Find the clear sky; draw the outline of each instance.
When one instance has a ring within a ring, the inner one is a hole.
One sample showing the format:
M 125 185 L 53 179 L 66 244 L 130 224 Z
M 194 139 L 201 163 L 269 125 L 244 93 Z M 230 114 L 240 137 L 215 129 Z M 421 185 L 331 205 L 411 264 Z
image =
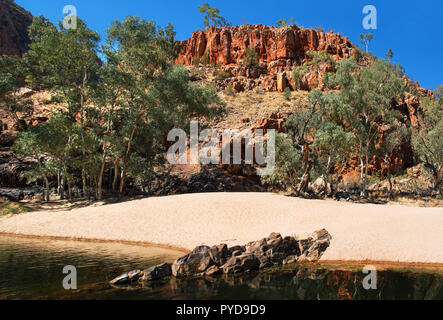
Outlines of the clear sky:
M 362 22 L 365 15 L 362 12 L 364 5 L 374 5 L 377 9 L 378 22 L 377 30 L 370 30 L 375 35 L 370 47 L 370 52 L 382 58 L 390 47 L 394 53 L 394 61 L 403 65 L 411 78 L 427 88 L 432 89 L 443 83 L 443 43 L 442 39 L 443 21 L 443 1 L 439 0 L 336 0 L 332 1 L 320 0 L 311 1 L 301 0 L 208 0 L 209 4 L 220 9 L 222 15 L 235 25 L 246 24 L 257 24 L 274 25 L 277 20 L 284 18 L 289 20 L 292 16 L 297 24 L 306 27 L 322 26 L 326 31 L 333 30 L 347 36 L 356 44 L 360 44 L 359 39 L 360 33 L 368 33 L 363 29 Z M 86 21 L 89 27 L 104 35 L 111 22 L 116 19 L 121 20 L 127 15 L 139 16 L 154 21 L 163 26 L 170 22 L 174 23 L 178 40 L 187 39 L 196 28 L 201 28 L 202 16 L 197 8 L 206 0 L 171 0 L 167 1 L 155 0 L 49 0 L 42 1 L 29 0 L 16 0 L 16 2 L 34 15 L 43 15 L 54 22 L 61 20 L 63 7 L 67 5 L 75 5 L 79 17 Z

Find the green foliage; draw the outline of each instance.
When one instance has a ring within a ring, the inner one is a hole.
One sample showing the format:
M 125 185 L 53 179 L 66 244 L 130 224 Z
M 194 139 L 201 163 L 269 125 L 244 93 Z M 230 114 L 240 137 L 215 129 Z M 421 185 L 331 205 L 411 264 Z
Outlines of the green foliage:
M 224 90 L 224 93 L 228 96 L 235 96 L 236 94 L 231 83 L 229 83 Z
M 392 60 L 394 56 L 394 51 L 393 53 L 392 49 L 389 49 L 387 53 L 386 52 L 386 57 L 384 58 L 388 61 L 391 61 Z
M 291 17 L 289 21 L 289 22 L 285 19 L 281 19 L 276 22 L 276 26 L 279 27 L 285 27 L 291 25 L 295 24 L 294 23 L 294 17 Z
M 246 54 L 244 62 L 244 66 L 248 68 L 256 67 L 258 64 L 258 54 L 254 46 L 252 45 L 250 45 L 246 50 Z
M 317 51 L 308 51 L 307 55 L 309 59 L 301 65 L 294 67 L 292 75 L 296 87 L 300 86 L 302 80 L 308 73 L 313 72 L 319 72 L 322 65 L 326 64 L 331 69 L 335 69 L 336 64 L 332 56 L 325 51 L 315 52 Z
M 443 95 L 443 86 L 440 86 L 434 93 L 436 99 L 428 98 L 423 99 L 422 103 L 422 107 L 424 114 L 424 125 L 419 132 L 414 134 L 413 143 L 414 150 L 425 167 L 433 177 L 434 189 L 437 191 L 441 192 L 443 177 Z
M 29 75 L 28 80 L 56 93 L 55 99 L 64 103 L 66 107 L 62 112 L 53 114 L 48 122 L 31 128 L 19 136 L 13 148 L 19 154 L 33 159 L 35 164 L 25 175 L 29 182 L 43 180 L 48 196 L 50 183 L 56 176 L 61 199 L 67 184 L 68 198 L 72 199 L 72 187 L 81 183 L 84 196 L 101 198 L 105 174 L 113 171 L 112 189 L 122 195 L 128 179 L 142 185 L 153 176 L 154 168 L 162 166 L 165 161 L 164 137 L 173 127 L 186 128 L 193 117 L 216 117 L 223 111 L 223 104 L 212 86 L 196 86 L 191 83 L 187 69 L 173 63 L 178 53 L 173 25 L 162 28 L 143 19 L 129 16 L 122 21 L 115 21 L 108 30 L 107 41 L 100 50 L 106 61 L 99 65 L 98 54 L 98 35 L 79 20 L 77 30 L 64 30 L 61 24 L 58 29 L 43 17 L 35 18 L 30 30 L 31 46 L 23 60 Z
M 323 176 L 328 177 L 330 171 L 336 164 L 345 160 L 346 152 L 354 142 L 354 138 L 352 134 L 345 132 L 341 124 L 334 122 L 334 111 L 329 109 L 324 96 L 320 90 L 314 90 L 310 92 L 308 104 L 304 107 L 297 110 L 285 123 L 288 133 L 286 137 L 280 139 L 277 155 L 276 164 L 276 172 L 270 177 L 263 181 L 274 185 L 289 186 L 298 193 L 306 192 L 312 173 L 318 176 Z
M 327 96 L 327 101 L 337 118 L 348 125 L 347 131 L 355 135 L 356 145 L 355 153 L 359 156 L 361 162 L 362 190 L 366 191 L 366 182 L 368 174 L 368 166 L 369 160 L 376 152 L 376 139 L 379 133 L 379 127 L 383 125 L 390 125 L 401 115 L 390 107 L 394 101 L 402 97 L 407 89 L 403 77 L 403 71 L 394 65 L 385 61 L 377 60 L 368 67 L 359 68 L 354 59 L 346 59 L 339 63 L 336 73 L 329 77 L 327 85 L 332 88 L 340 87 L 340 91 L 330 92 Z
M 303 78 L 309 71 L 307 67 L 305 66 L 297 66 L 295 67 L 294 67 L 292 75 L 296 87 L 299 87 Z
M 193 66 L 195 67 L 199 67 L 200 65 L 200 58 L 194 58 L 192 62 Z
M 281 134 L 276 134 L 276 150 L 275 169 L 272 175 L 266 176 L 262 176 L 261 180 L 263 184 L 265 184 L 278 189 L 284 189 L 288 188 L 295 189 L 299 182 L 299 177 L 301 169 L 301 160 L 300 162 L 301 155 L 300 150 L 294 145 L 293 140 L 290 136 L 286 136 Z
M 19 90 L 23 86 L 25 77 L 23 61 L 20 58 L 11 56 L 0 56 L 0 108 L 13 117 L 16 124 L 19 124 L 19 119 L 18 114 L 19 112 L 28 113 L 28 114 L 32 112 L 32 105 L 30 100 L 20 97 Z
M 97 33 L 87 28 L 86 24 L 80 19 L 78 19 L 77 28 L 66 30 L 60 22 L 59 29 L 58 29 L 42 16 L 34 18 L 34 21 L 29 30 L 31 42 L 29 51 L 23 57 L 27 67 L 27 80 L 29 84 L 36 86 L 40 89 L 47 89 L 54 90 L 66 104 L 70 112 L 75 113 L 81 113 L 87 102 L 87 92 L 99 67 L 97 49 L 99 38 Z
M 366 34 L 360 34 L 360 41 L 365 47 L 366 48 L 366 52 L 369 52 L 369 44 L 373 39 L 374 35 L 370 33 Z
M 218 71 L 216 75 L 216 80 L 223 80 L 231 77 L 231 74 L 227 72 L 222 70 L 223 71 Z
M 291 99 L 291 95 L 292 95 L 291 91 L 289 87 L 285 88 L 285 89 L 283 93 L 284 98 L 289 101 Z
M 211 27 L 228 27 L 233 25 L 223 17 L 220 15 L 220 11 L 218 8 L 214 8 L 209 5 L 207 1 L 201 6 L 199 6 L 199 9 L 200 13 L 204 14 L 203 24 L 207 30 Z
M 209 56 L 209 54 L 208 50 L 206 50 L 200 60 L 201 64 L 205 65 L 209 65 L 210 61 Z

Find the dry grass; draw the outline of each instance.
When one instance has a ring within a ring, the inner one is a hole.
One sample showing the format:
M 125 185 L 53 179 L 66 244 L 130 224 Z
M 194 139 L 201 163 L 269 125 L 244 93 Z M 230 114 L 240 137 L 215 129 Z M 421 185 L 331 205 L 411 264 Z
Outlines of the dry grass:
M 213 124 L 215 127 L 229 129 L 243 129 L 251 127 L 251 124 L 255 124 L 258 121 L 268 117 L 269 114 L 277 112 L 282 113 L 291 113 L 301 106 L 307 104 L 308 95 L 309 93 L 305 91 L 300 91 L 292 92 L 290 99 L 286 99 L 282 93 L 276 92 L 263 92 L 258 89 L 254 90 L 237 93 L 235 96 L 226 95 L 222 93 L 221 95 L 226 103 L 226 113 L 222 121 Z

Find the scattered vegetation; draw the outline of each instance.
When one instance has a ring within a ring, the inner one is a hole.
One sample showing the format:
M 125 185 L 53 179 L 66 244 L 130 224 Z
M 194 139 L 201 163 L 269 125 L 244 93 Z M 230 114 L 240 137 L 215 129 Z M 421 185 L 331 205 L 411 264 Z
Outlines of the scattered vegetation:
M 223 71 L 218 71 L 216 75 L 216 80 L 224 80 L 231 77 L 231 74 L 227 72 L 222 70 Z
M 236 94 L 231 83 L 229 83 L 226 87 L 224 91 L 224 93 L 228 96 L 235 96 Z
M 0 216 L 12 214 L 16 214 L 25 213 L 31 211 L 30 208 L 27 207 L 19 203 L 15 202 L 13 202 L 0 198 Z
M 252 45 L 250 45 L 246 50 L 246 56 L 244 62 L 245 67 L 249 68 L 256 67 L 258 64 L 258 54 L 254 46 Z
M 283 93 L 284 98 L 289 101 L 291 100 L 292 93 L 291 92 L 290 88 L 288 87 L 286 87 Z
M 292 17 L 289 19 L 289 23 L 286 19 L 281 19 L 276 22 L 276 26 L 279 27 L 286 27 L 284 26 L 294 25 L 294 17 Z

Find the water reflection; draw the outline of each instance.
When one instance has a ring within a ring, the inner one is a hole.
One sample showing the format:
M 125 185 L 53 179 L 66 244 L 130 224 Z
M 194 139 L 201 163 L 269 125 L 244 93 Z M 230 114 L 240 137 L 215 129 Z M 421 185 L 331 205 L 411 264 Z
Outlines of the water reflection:
M 134 246 L 115 243 L 100 243 L 16 238 L 5 236 L 0 236 L 0 299 L 27 299 L 46 298 L 55 299 L 78 295 L 79 292 L 65 291 L 62 286 L 63 279 L 66 275 L 62 273 L 63 267 L 70 264 L 77 268 L 78 284 L 80 291 L 85 288 L 105 283 L 113 278 L 117 274 L 124 272 L 131 268 L 144 268 L 165 261 L 172 261 L 184 253 L 176 251 L 158 248 Z
M 419 299 L 443 299 L 443 277 L 441 272 L 405 272 L 383 271 L 378 272 L 377 290 L 365 290 L 362 285 L 365 274 L 359 271 L 334 270 L 322 268 L 301 266 L 296 269 L 289 269 L 272 272 L 252 273 L 239 276 L 225 276 L 184 280 L 175 278 L 139 285 L 120 287 L 111 287 L 107 282 L 119 274 L 135 268 L 141 269 L 166 261 L 172 261 L 183 253 L 170 250 L 115 244 L 90 243 L 20 239 L 0 236 L 0 299 L 225 299 L 229 300 L 240 299 L 244 300 L 255 299 L 263 300 L 282 299 L 298 300 L 365 299 Z M 64 265 L 75 265 L 78 271 L 78 291 L 63 291 L 62 284 L 63 276 L 62 271 Z

